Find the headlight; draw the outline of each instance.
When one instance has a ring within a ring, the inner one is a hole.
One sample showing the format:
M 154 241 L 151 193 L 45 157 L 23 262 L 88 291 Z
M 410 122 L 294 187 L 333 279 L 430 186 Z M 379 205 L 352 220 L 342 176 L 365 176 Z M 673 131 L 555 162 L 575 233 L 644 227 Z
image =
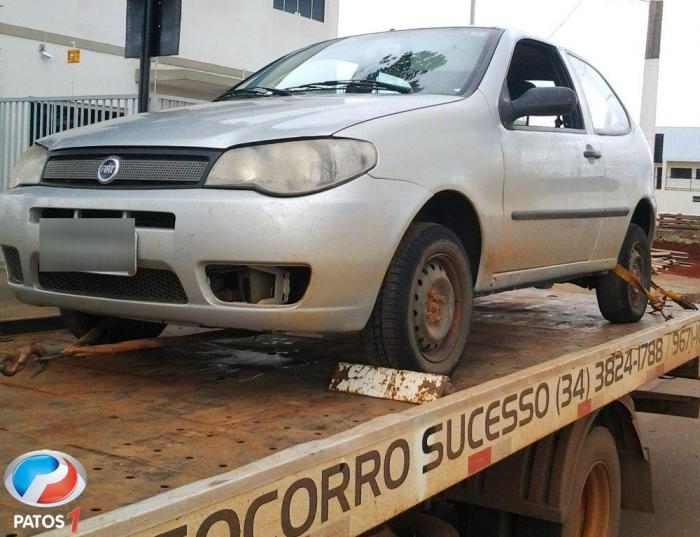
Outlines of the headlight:
M 36 144 L 25 151 L 16 165 L 10 175 L 9 188 L 13 188 L 19 185 L 30 184 L 35 184 L 40 182 L 42 173 L 48 157 L 48 150 L 40 145 Z
M 357 140 L 328 138 L 272 143 L 245 147 L 229 150 L 220 157 L 209 174 L 205 184 L 210 187 L 243 187 L 252 188 L 279 195 L 301 195 L 328 188 L 357 177 L 373 168 L 377 162 L 377 151 L 371 143 Z

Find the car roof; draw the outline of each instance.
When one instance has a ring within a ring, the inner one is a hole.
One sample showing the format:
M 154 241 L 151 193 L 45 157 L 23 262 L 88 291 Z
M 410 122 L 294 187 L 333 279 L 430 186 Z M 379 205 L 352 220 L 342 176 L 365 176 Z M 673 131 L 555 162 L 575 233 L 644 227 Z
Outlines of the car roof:
M 400 29 L 393 29 L 346 36 L 335 38 L 340 40 L 351 37 L 358 37 L 366 35 L 378 35 L 392 33 L 410 32 L 414 31 L 435 30 L 468 29 L 497 30 L 506 33 L 513 39 L 533 39 L 548 44 L 557 48 L 562 48 L 559 44 L 541 36 L 517 29 L 498 26 L 439 26 L 437 27 L 420 27 Z

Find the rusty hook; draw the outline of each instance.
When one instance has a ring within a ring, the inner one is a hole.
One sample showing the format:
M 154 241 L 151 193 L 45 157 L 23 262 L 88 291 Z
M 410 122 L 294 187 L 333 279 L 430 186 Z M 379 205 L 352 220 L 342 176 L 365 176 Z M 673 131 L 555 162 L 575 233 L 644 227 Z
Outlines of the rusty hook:
M 16 355 L 0 358 L 0 374 L 7 376 L 13 376 L 25 368 L 26 364 L 33 359 L 36 365 L 32 374 L 32 378 L 45 370 L 49 362 L 66 358 L 85 358 L 96 354 L 115 353 L 152 349 L 179 347 L 190 344 L 220 339 L 250 337 L 258 333 L 244 330 L 235 330 L 231 329 L 210 331 L 180 336 L 171 336 L 131 340 L 115 343 L 95 344 L 110 328 L 110 323 L 101 321 L 89 332 L 77 341 L 64 347 L 62 351 L 47 355 L 43 347 L 37 343 L 33 343 L 17 351 Z
M 43 347 L 38 343 L 32 343 L 18 350 L 14 356 L 6 356 L 0 364 L 0 374 L 10 377 L 15 375 L 24 369 L 27 363 L 32 359 L 36 359 L 42 355 L 45 352 Z

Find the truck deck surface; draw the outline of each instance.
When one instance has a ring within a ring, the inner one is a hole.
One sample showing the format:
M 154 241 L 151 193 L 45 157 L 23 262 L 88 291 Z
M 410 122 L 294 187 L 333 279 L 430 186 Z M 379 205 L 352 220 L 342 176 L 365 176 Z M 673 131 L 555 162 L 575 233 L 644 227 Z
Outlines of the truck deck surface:
M 396 415 L 416 416 L 414 405 L 327 391 L 330 376 L 337 361 L 361 362 L 361 351 L 355 336 L 330 339 L 268 335 L 251 338 L 214 342 L 181 348 L 66 360 L 51 364 L 46 372 L 31 380 L 28 372 L 0 381 L 0 453 L 5 461 L 38 447 L 65 451 L 80 460 L 88 474 L 87 491 L 74 503 L 82 508 L 81 525 L 90 517 L 157 496 L 182 486 L 257 463 L 271 455 L 270 467 L 283 458 L 283 450 L 312 441 L 325 440 L 358 427 L 357 434 L 374 418 Z M 499 379 L 505 383 L 516 379 L 526 369 L 646 331 L 655 334 L 666 324 L 660 315 L 648 315 L 636 325 L 611 325 L 601 318 L 593 295 L 556 289 L 514 291 L 477 300 L 468 357 L 451 378 L 457 393 Z M 7 352 L 32 341 L 54 345 L 74 340 L 65 331 L 52 331 L 0 339 L 0 352 Z M 11 528 L 13 513 L 38 513 L 0 494 L 0 528 Z M 675 324 L 697 322 L 700 316 L 672 307 Z M 693 334 L 688 356 L 700 344 Z M 29 535 L 37 531 L 17 529 L 14 535 Z M 664 372 L 651 367 L 647 379 Z M 344 530 L 323 535 L 353 534 Z

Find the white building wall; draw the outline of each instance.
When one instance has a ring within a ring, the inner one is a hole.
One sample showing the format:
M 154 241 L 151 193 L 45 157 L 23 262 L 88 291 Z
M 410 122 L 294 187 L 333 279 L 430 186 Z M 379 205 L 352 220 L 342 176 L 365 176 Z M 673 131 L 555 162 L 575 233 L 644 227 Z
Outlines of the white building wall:
M 0 53 L 2 57 L 0 64 L 0 97 L 29 97 L 118 94 L 128 94 L 137 92 L 134 74 L 139 62 L 132 60 L 127 60 L 118 56 L 82 50 L 80 64 L 68 64 L 66 60 L 68 47 L 49 44 L 46 49 L 53 55 L 53 59 L 43 58 L 38 51 L 39 43 L 30 40 L 0 35 Z
M 123 48 L 125 38 L 126 0 L 3 0 L 0 9 L 0 97 L 117 94 L 136 93 L 135 72 L 138 66 L 137 60 L 127 60 L 120 56 L 91 51 L 81 47 L 81 63 L 71 65 L 66 62 L 67 46 L 48 43 L 47 48 L 54 59 L 43 58 L 37 50 L 41 41 L 10 36 L 3 32 L 3 24 L 85 39 Z M 273 9 L 273 0 L 183 0 L 181 37 L 179 58 L 251 72 L 282 55 L 311 43 L 336 37 L 338 24 L 338 0 L 326 0 L 325 23 Z M 159 67 L 168 69 L 168 58 L 162 58 Z
M 236 68 L 244 68 L 249 71 L 256 70 L 282 55 L 312 43 L 336 37 L 338 32 L 338 0 L 326 0 L 325 22 L 320 22 L 274 9 L 272 0 L 183 0 L 181 47 L 181 56 Z
M 700 170 L 700 162 L 664 161 L 662 171 L 662 188 L 655 191 L 655 195 L 657 203 L 657 209 L 659 214 L 682 214 L 700 216 L 700 201 L 693 201 L 694 197 L 700 199 L 700 180 L 696 179 L 697 171 Z M 669 169 L 672 167 L 687 167 L 693 170 L 693 178 L 689 181 L 687 189 L 675 188 L 668 183 Z
M 658 214 L 680 214 L 700 216 L 700 202 L 693 202 L 693 196 L 700 196 L 700 192 L 677 191 L 661 190 L 657 190 L 656 193 L 657 208 Z

